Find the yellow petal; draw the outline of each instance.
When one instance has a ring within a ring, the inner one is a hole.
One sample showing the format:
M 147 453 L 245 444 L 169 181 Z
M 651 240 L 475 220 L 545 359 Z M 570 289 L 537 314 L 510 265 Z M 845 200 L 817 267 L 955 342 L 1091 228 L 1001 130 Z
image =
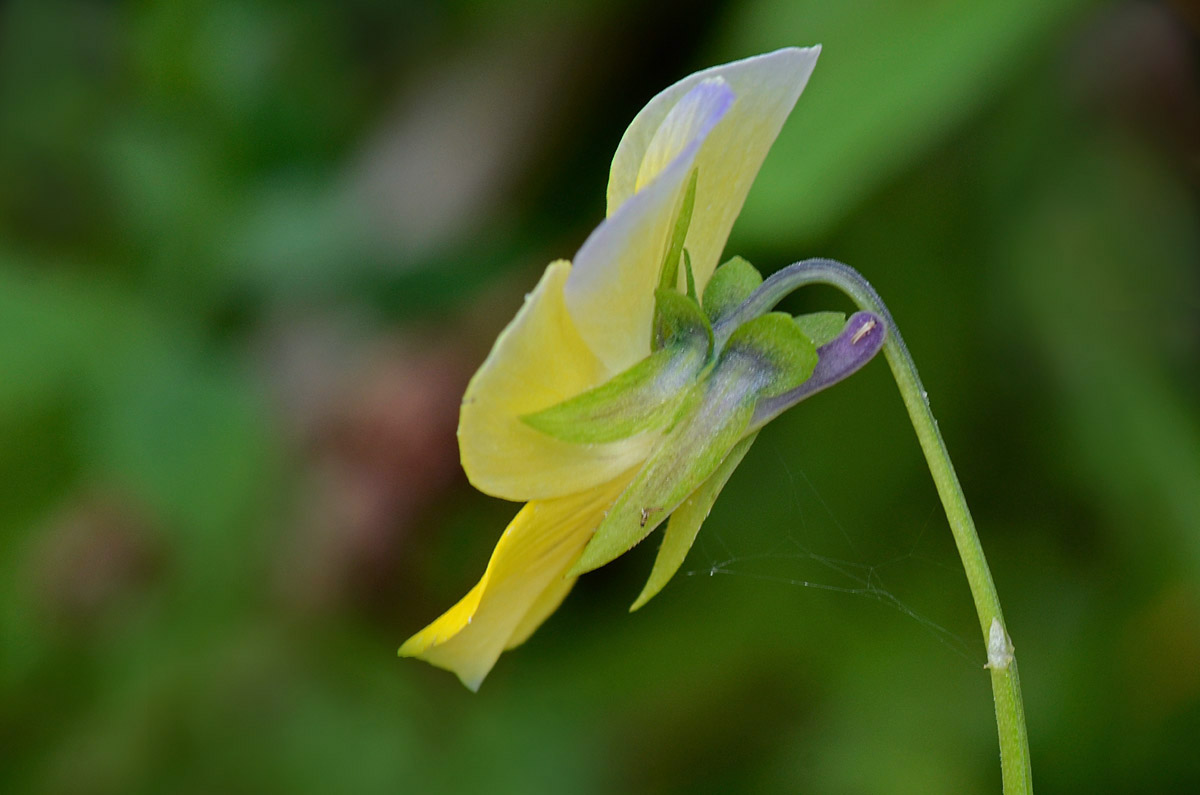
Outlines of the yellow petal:
M 731 104 L 727 86 L 715 80 L 689 94 L 663 127 L 663 135 L 656 140 L 644 176 L 647 184 L 606 219 L 589 237 L 575 257 L 572 273 L 565 286 L 565 301 L 580 334 L 597 357 L 614 373 L 624 371 L 650 354 L 651 323 L 654 309 L 654 293 L 686 185 L 705 137 L 717 126 Z
M 551 264 L 515 318 L 498 338 L 493 349 L 468 386 L 461 407 L 458 436 L 463 467 L 471 483 L 485 493 L 511 500 L 543 499 L 577 493 L 606 482 L 647 457 L 653 438 L 644 435 L 607 444 L 573 445 L 539 432 L 520 421 L 519 417 L 553 406 L 607 380 L 613 374 L 583 341 L 563 302 L 563 285 L 572 269 L 569 263 L 560 261 Z
M 417 657 L 455 673 L 468 688 L 476 690 L 502 652 L 523 642 L 556 609 L 575 581 L 564 576 L 579 555 L 604 514 L 633 476 L 632 470 L 606 484 L 583 493 L 555 499 L 530 502 L 516 516 L 500 538 L 481 581 L 451 609 L 403 644 L 399 655 Z
M 722 118 L 734 101 L 734 94 L 722 77 L 715 77 L 701 81 L 674 106 L 655 132 L 643 156 L 637 176 L 636 191 L 642 190 L 694 141 L 703 140 L 715 125 Z
M 506 652 L 523 644 L 562 603 L 573 587 L 577 578 L 562 576 L 553 581 L 539 596 L 513 631 L 504 649 Z
M 701 290 L 716 266 L 733 223 L 741 209 L 752 182 L 784 122 L 808 80 L 821 48 L 789 48 L 701 71 L 682 80 L 660 93 L 637 115 L 623 137 L 612 163 L 608 192 L 608 213 L 612 217 L 637 193 L 645 158 L 654 155 L 654 141 L 661 126 L 684 97 L 702 81 L 720 77 L 730 86 L 736 98 L 732 108 L 706 138 L 694 162 L 699 172 L 695 208 L 686 242 L 691 258 L 697 286 Z

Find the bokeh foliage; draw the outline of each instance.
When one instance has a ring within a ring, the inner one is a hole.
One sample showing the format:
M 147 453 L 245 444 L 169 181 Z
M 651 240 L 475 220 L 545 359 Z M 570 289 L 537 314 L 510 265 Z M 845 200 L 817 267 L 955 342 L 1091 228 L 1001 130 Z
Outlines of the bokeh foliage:
M 2 792 L 996 792 L 999 781 L 989 691 L 965 582 L 905 414 L 881 362 L 771 424 L 721 497 L 680 577 L 636 616 L 624 613 L 649 568 L 654 542 L 583 580 L 561 611 L 472 696 L 448 674 L 393 657 L 396 645 L 469 588 L 514 507 L 473 493 L 458 472 L 453 423 L 464 382 L 547 261 L 571 254 L 602 214 L 607 162 L 628 119 L 656 91 L 695 68 L 789 44 L 824 44 L 820 65 L 751 195 L 729 247 L 767 272 L 807 255 L 836 256 L 863 271 L 889 303 L 913 350 L 975 513 L 1019 652 L 1038 789 L 1060 792 L 1192 791 L 1200 787 L 1200 240 L 1196 194 L 1200 109 L 1195 22 L 1185 4 L 1058 0 L 628 3 L 465 0 L 126 3 L 14 0 L 0 8 L 0 784 Z M 790 300 L 794 312 L 847 307 L 820 288 Z

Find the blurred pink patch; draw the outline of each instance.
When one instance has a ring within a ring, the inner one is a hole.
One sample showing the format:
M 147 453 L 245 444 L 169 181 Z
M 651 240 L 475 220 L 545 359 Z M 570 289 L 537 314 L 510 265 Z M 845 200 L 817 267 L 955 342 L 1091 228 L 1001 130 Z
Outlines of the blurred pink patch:
M 131 603 L 161 573 L 163 558 L 162 547 L 145 515 L 130 502 L 113 493 L 101 492 L 77 497 L 36 534 L 23 570 L 32 600 L 48 621 L 64 629 L 75 631 L 94 631 L 99 621 L 113 615 L 121 605 Z
M 404 556 L 403 545 L 410 530 L 460 477 L 455 436 L 460 398 L 470 374 L 470 361 L 454 341 L 402 336 L 349 341 L 332 326 L 295 325 L 276 338 L 274 370 L 281 399 L 296 437 L 304 487 L 294 506 L 295 526 L 284 543 L 282 586 L 288 601 L 308 609 L 324 609 L 350 601 L 373 605 L 386 605 Z

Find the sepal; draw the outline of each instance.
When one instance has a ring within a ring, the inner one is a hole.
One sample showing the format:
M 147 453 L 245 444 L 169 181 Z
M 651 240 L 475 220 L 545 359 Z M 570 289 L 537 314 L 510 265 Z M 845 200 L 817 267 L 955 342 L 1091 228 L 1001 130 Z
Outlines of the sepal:
M 685 559 L 701 527 L 721 491 L 750 448 L 757 436 L 757 431 L 738 442 L 721 463 L 717 470 L 678 507 L 670 517 L 649 578 L 641 593 L 630 607 L 631 612 L 643 606 L 669 582 Z
M 690 175 L 675 221 L 671 239 L 660 270 L 659 289 L 674 290 L 678 285 L 678 270 L 693 212 L 698 172 L 694 168 Z
M 541 411 L 520 417 L 524 423 L 541 432 L 571 444 L 591 444 L 612 442 L 669 426 L 674 419 L 690 387 L 703 367 L 707 354 L 704 338 L 660 349 L 629 369 L 597 387 Z
M 882 348 L 887 336 L 887 326 L 882 318 L 870 312 L 860 311 L 851 316 L 840 333 L 835 337 L 821 346 L 818 351 L 818 363 L 809 378 L 795 388 L 775 396 L 763 399 L 757 404 L 750 428 L 758 429 L 790 407 L 812 395 L 848 377 L 869 362 Z
M 716 470 L 742 436 L 753 414 L 754 401 L 747 399 L 746 384 L 737 379 L 710 378 L 695 387 L 689 394 L 679 420 L 607 513 L 578 561 L 568 574 L 573 576 L 600 567 L 626 552 L 650 533 Z
M 705 347 L 705 356 L 711 353 L 713 341 L 713 331 L 710 323 L 695 301 L 688 296 L 669 289 L 660 289 L 655 291 L 656 305 L 652 338 L 654 342 L 654 349 L 658 350 L 680 344 L 686 344 Z
M 690 391 L 680 409 L 679 418 L 609 511 L 571 572 L 572 576 L 597 568 L 620 556 L 650 533 L 717 470 L 746 433 L 758 400 L 796 388 L 812 371 L 818 359 L 811 341 L 797 328 L 790 315 L 772 312 L 745 324 L 734 332 L 710 373 Z
M 756 384 L 755 397 L 771 397 L 798 387 L 811 375 L 818 361 L 815 345 L 796 324 L 791 315 L 779 312 L 772 312 L 749 321 L 734 331 L 720 357 L 730 368 L 735 366 Z
M 796 316 L 794 319 L 796 324 L 800 329 L 814 344 L 818 349 L 838 336 L 842 331 L 846 323 L 845 313 L 832 311 L 823 311 Z
M 715 325 L 727 316 L 742 303 L 762 284 L 763 278 L 757 269 L 742 257 L 735 256 L 717 268 L 703 292 L 702 306 L 710 322 Z
M 685 247 L 682 252 L 685 269 L 685 293 L 698 307 L 700 302 L 700 296 L 697 289 L 695 277 L 690 254 Z

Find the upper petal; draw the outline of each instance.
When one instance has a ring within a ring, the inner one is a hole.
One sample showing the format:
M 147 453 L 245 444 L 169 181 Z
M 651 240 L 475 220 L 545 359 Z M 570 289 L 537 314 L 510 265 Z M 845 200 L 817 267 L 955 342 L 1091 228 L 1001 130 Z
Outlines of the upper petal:
M 414 656 L 456 673 L 466 686 L 475 691 L 503 651 L 520 644 L 557 608 L 575 580 L 564 576 L 578 556 L 603 515 L 632 476 L 631 471 L 595 489 L 557 499 L 530 502 L 518 513 L 499 540 L 481 580 L 459 603 L 402 645 L 400 655 Z
M 646 165 L 641 189 L 600 224 L 578 251 L 565 290 L 566 303 L 582 337 L 603 363 L 615 372 L 624 371 L 650 353 L 651 325 L 654 308 L 654 293 L 687 182 L 698 154 L 706 139 L 729 110 L 733 98 L 723 81 L 716 80 L 697 86 L 682 99 L 662 127 L 664 132 L 652 145 Z
M 735 95 L 724 79 L 718 76 L 702 80 L 678 101 L 659 126 L 648 145 L 640 163 L 635 188 L 636 192 L 642 190 L 694 142 L 703 140 L 729 109 L 735 99 Z
M 699 172 L 696 203 L 686 243 L 700 290 L 717 264 L 731 228 L 743 204 L 751 184 L 785 120 L 806 85 L 820 51 L 819 47 L 788 48 L 719 66 L 690 75 L 657 95 L 639 112 L 621 140 L 613 160 L 608 189 L 608 214 L 615 215 L 639 190 L 640 175 L 647 158 L 654 155 L 654 144 L 660 128 L 683 98 L 704 81 L 722 77 L 735 94 L 737 100 L 704 141 L 694 161 Z
M 493 349 L 468 386 L 461 407 L 458 436 L 463 467 L 473 486 L 486 493 L 511 500 L 541 499 L 576 493 L 607 481 L 646 458 L 653 440 L 645 435 L 605 444 L 578 445 L 560 441 L 521 422 L 520 417 L 555 405 L 607 380 L 613 374 L 583 340 L 564 304 L 563 287 L 571 270 L 570 263 L 559 261 L 551 264 L 512 322 L 499 336 Z

